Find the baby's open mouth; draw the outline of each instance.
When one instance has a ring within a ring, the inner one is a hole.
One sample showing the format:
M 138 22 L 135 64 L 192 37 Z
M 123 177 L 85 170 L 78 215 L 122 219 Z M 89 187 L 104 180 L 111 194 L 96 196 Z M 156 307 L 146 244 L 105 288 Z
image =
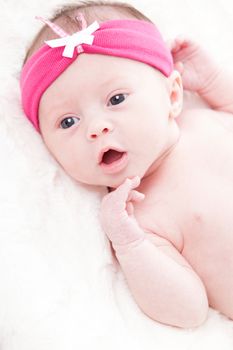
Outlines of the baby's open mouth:
M 125 152 L 120 152 L 116 150 L 110 149 L 108 151 L 104 152 L 102 159 L 102 161 L 101 162 L 108 165 L 108 164 L 112 164 L 114 162 L 118 160 L 122 157 Z
M 107 174 L 107 175 L 119 173 L 119 172 L 124 170 L 127 166 L 129 161 L 128 154 L 127 152 L 120 150 L 108 148 L 104 148 L 106 149 L 102 151 L 99 156 L 99 163 L 102 169 L 103 173 Z

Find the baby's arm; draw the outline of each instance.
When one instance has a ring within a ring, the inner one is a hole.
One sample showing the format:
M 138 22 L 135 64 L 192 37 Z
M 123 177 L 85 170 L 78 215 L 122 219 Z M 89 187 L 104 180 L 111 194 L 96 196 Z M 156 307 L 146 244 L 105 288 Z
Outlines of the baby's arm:
M 202 47 L 196 43 L 190 40 L 182 38 L 178 38 L 171 42 L 170 45 L 171 51 L 174 59 L 175 67 L 181 73 L 183 82 L 184 88 L 191 91 L 196 92 L 214 109 L 226 112 L 233 113 L 233 75 L 218 66 L 214 61 Z
M 170 325 L 187 328 L 191 327 L 195 327 L 201 324 L 207 316 L 208 304 L 205 288 L 199 278 L 194 272 L 184 258 L 178 252 L 171 243 L 157 236 L 155 245 L 149 238 L 149 234 L 146 234 L 139 226 L 133 214 L 133 202 L 142 200 L 144 195 L 134 190 L 139 184 L 139 178 L 135 178 L 131 180 L 128 179 L 114 191 L 105 196 L 102 204 L 101 213 L 101 219 L 104 230 L 111 241 L 117 257 L 127 281 L 130 289 L 138 305 L 148 316 L 157 321 Z

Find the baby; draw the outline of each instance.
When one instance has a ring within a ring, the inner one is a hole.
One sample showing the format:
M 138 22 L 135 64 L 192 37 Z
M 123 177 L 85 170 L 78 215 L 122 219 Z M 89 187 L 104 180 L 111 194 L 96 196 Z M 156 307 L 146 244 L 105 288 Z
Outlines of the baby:
M 82 183 L 109 187 L 109 192 L 103 199 L 100 212 L 102 226 L 112 244 L 115 255 L 121 267 L 133 296 L 142 311 L 151 318 L 162 323 L 179 327 L 195 327 L 202 324 L 207 317 L 209 305 L 233 319 L 233 145 L 233 80 L 217 66 L 197 44 L 185 39 L 175 39 L 169 50 L 156 27 L 141 13 L 127 4 L 91 1 L 64 8 L 50 21 L 43 20 L 46 24 L 37 36 L 28 52 L 21 76 L 22 103 L 25 113 L 42 137 L 49 151 L 72 178 Z M 209 104 L 210 108 L 182 110 L 182 80 L 185 89 L 196 92 Z

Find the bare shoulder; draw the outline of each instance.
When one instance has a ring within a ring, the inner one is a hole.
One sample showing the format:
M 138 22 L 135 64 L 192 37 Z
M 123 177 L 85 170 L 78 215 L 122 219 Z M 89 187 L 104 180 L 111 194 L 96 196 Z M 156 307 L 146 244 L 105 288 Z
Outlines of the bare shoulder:
M 233 114 L 220 111 L 214 110 L 210 108 L 191 108 L 189 109 L 185 109 L 177 119 L 177 121 L 178 125 L 182 128 L 189 128 L 190 126 L 194 127 L 196 126 L 197 127 L 201 126 L 202 127 L 209 126 L 210 124 L 214 127 L 224 128 L 226 130 L 233 132 Z

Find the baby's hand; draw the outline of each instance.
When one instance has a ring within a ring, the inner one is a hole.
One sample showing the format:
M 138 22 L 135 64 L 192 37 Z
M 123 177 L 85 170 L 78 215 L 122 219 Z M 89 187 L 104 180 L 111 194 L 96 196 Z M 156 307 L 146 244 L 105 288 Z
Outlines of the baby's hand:
M 104 197 L 101 206 L 101 223 L 104 230 L 110 240 L 112 241 L 113 245 L 126 245 L 140 239 L 144 237 L 144 233 L 138 224 L 134 216 L 134 207 L 133 203 L 142 201 L 145 195 L 133 189 L 139 186 L 140 182 L 140 177 L 135 177 L 132 179 L 126 179 L 125 182 L 112 192 L 111 192 Z
M 207 86 L 215 76 L 218 70 L 216 65 L 210 58 L 203 48 L 200 45 L 193 41 L 182 37 L 178 37 L 172 41 L 168 43 L 173 57 L 175 69 L 179 71 L 182 77 L 184 89 L 189 90 L 195 92 L 200 92 L 206 88 Z

